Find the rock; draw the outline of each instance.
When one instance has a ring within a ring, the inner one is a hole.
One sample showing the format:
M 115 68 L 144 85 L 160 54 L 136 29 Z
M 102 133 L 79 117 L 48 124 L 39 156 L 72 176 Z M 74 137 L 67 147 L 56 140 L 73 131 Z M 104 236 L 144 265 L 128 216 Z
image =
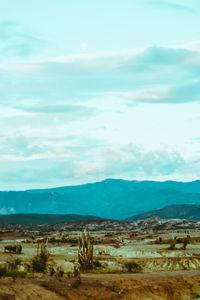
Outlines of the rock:
M 74 264 L 70 262 L 63 262 L 62 267 L 63 271 L 66 273 L 73 273 L 74 269 Z
M 25 267 L 21 265 L 19 266 L 18 267 L 18 271 L 24 272 L 25 271 Z

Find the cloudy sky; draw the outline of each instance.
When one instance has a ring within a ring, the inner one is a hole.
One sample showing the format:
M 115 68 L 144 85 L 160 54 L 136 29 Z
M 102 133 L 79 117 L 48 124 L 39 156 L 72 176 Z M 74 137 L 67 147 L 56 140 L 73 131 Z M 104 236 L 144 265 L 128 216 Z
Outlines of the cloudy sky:
M 0 190 L 39 188 L 79 184 L 98 181 L 107 178 L 170 180 L 190 181 L 200 178 L 200 7 L 199 0 L 40 0 L 0 0 L 0 186 Z

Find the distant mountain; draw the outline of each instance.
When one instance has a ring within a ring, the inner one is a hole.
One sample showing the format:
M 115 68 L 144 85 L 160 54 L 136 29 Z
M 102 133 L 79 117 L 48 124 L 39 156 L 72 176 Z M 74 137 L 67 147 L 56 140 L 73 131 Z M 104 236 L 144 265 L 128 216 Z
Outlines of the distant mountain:
M 11 215 L 1 215 L 0 218 L 0 224 L 10 223 L 11 224 L 31 224 L 35 225 L 40 224 L 52 224 L 66 222 L 88 221 L 95 221 L 102 220 L 102 219 L 96 216 L 78 215 L 56 215 L 50 214 L 52 215 L 46 214 L 13 214 Z
M 188 182 L 182 182 L 168 181 L 164 182 L 150 181 L 129 181 L 117 179 L 108 179 L 101 182 L 94 183 L 76 186 L 70 186 L 46 189 L 36 190 L 18 191 L 0 192 L 0 211 L 2 214 L 17 213 L 64 214 L 96 215 L 108 219 L 124 219 L 131 216 L 144 213 L 148 211 L 162 208 L 167 205 L 200 204 L 200 181 Z
M 120 232 L 125 231 L 125 232 L 129 231 L 134 232 L 143 232 L 156 231 L 156 232 L 160 231 L 183 230 L 185 233 L 185 230 L 200 230 L 200 223 L 199 221 L 180 219 L 164 219 L 157 217 L 153 217 L 147 219 L 130 222 L 119 221 L 113 220 L 106 220 L 90 221 L 88 225 L 89 230 L 94 232 L 99 231 L 116 231 Z M 64 231 L 62 230 L 71 231 L 81 231 L 85 227 L 86 223 L 82 222 L 71 223 L 59 223 L 47 225 L 40 225 L 40 228 L 36 227 L 36 230 L 47 230 Z M 4 228 L 7 229 L 6 225 Z M 9 228 L 11 228 L 9 224 Z M 33 229 L 32 225 L 31 226 Z
M 199 230 L 200 228 L 200 222 L 194 220 L 176 219 L 171 218 L 169 219 L 164 219 L 157 217 L 153 217 L 147 219 L 139 220 L 128 223 L 131 228 L 132 226 L 132 231 L 147 232 L 152 230 L 155 231 L 161 231 L 161 232 L 165 231 L 180 230 L 185 232 L 187 230 Z
M 154 217 L 157 217 L 165 219 L 181 219 L 196 220 L 200 220 L 200 205 L 170 205 L 172 206 L 167 206 L 163 208 L 158 210 L 154 210 L 146 213 L 137 215 L 132 217 L 127 218 L 126 221 L 133 221 L 142 220 Z

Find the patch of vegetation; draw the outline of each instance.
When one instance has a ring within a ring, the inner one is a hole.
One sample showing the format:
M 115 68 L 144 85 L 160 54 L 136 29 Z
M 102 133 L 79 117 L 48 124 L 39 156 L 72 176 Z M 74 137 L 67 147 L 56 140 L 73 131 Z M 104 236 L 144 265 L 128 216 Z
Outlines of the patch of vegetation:
M 143 269 L 137 262 L 133 261 L 129 262 L 128 262 L 124 264 L 125 267 L 129 273 L 140 273 L 144 270 Z
M 33 272 L 38 272 L 45 273 L 46 271 L 48 260 L 50 255 L 46 248 L 46 244 L 44 242 L 40 247 L 38 243 L 38 247 L 37 254 L 32 260 L 31 265 Z
M 6 267 L 0 267 L 0 277 L 2 277 L 6 276 L 6 271 L 7 273 Z
M 45 282 L 44 282 L 40 284 L 40 286 L 48 289 L 49 287 L 49 285 Z
M 102 263 L 101 265 L 100 261 L 96 260 L 94 261 L 93 262 L 93 266 L 96 270 L 96 268 L 101 268 L 102 267 Z
M 27 272 L 23 271 L 13 270 L 7 270 L 6 267 L 0 267 L 0 277 L 11 277 L 15 279 L 16 278 L 26 278 L 27 276 Z
M 94 269 L 85 271 L 87 273 L 102 274 L 121 274 L 124 272 L 119 270 L 105 269 Z
M 73 282 L 71 286 L 73 289 L 77 289 L 78 288 L 80 284 L 80 280 L 77 280 Z
M 26 278 L 27 276 L 27 272 L 23 271 L 14 270 L 12 271 L 7 271 L 6 273 L 6 277 L 19 278 Z
M 18 268 L 21 264 L 21 260 L 18 258 L 16 258 L 12 256 L 11 256 L 7 259 L 6 264 L 6 269 L 9 271 L 14 271 L 18 270 Z

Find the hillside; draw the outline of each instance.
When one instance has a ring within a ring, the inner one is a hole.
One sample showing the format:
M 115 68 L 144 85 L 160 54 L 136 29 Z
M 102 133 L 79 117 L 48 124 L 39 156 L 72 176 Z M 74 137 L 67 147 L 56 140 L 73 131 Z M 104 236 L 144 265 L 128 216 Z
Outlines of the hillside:
M 35 225 L 40 224 L 50 224 L 66 222 L 70 222 L 85 221 L 85 220 L 90 221 L 97 221 L 102 219 L 100 218 L 95 216 L 79 215 L 58 215 L 50 214 L 52 215 L 46 214 L 14 214 L 10 215 L 1 215 L 0 218 L 0 224 L 10 223 L 11 224 L 31 224 Z
M 167 206 L 161 209 L 157 210 L 150 211 L 146 213 L 137 215 L 132 217 L 127 218 L 126 221 L 134 221 L 146 219 L 154 217 L 156 217 L 156 216 L 161 218 L 168 219 L 174 218 L 181 219 L 196 220 L 200 220 L 200 205 L 174 205 L 170 206 Z
M 0 192 L 0 208 L 1 214 L 16 213 L 14 214 L 25 213 L 56 214 L 69 214 L 96 215 L 103 218 L 114 219 L 124 219 L 131 216 L 144 213 L 153 210 L 162 208 L 168 205 L 200 204 L 200 181 L 186 182 L 188 183 L 168 181 L 164 182 L 148 181 L 130 181 L 114 179 L 108 179 L 101 182 L 76 186 L 69 186 L 57 188 L 36 190 Z

